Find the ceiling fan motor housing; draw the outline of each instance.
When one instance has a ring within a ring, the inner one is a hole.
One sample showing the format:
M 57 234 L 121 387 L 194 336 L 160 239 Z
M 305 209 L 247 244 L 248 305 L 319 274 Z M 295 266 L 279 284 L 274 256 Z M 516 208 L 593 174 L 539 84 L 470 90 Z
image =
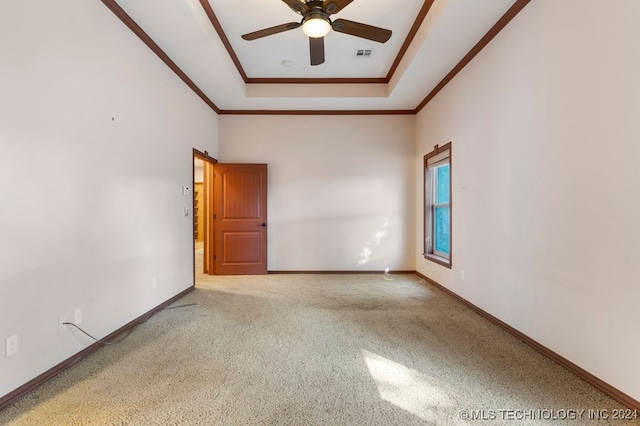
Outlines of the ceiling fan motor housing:
M 292 5 L 289 1 L 290 6 L 295 12 L 300 14 L 304 16 L 308 10 L 316 8 L 322 9 L 329 15 L 334 13 L 338 11 L 338 4 L 334 1 L 330 2 L 325 5 L 323 1 L 313 0 L 303 2 L 294 2 Z

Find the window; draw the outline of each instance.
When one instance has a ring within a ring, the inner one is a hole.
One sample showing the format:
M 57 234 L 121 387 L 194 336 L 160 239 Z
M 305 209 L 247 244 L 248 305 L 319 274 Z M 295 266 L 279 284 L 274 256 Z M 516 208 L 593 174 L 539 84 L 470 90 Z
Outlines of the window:
M 435 146 L 433 151 L 424 157 L 424 186 L 425 194 L 424 217 L 424 240 L 425 244 L 424 251 L 425 258 L 450 268 L 452 264 L 451 237 L 452 222 L 451 185 L 451 144 L 450 142 L 441 147 Z

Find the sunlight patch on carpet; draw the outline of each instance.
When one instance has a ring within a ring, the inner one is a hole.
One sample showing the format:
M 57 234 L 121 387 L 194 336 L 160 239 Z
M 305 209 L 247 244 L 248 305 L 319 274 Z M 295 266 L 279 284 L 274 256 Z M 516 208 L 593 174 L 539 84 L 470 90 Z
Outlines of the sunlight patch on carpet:
M 427 376 L 403 365 L 362 349 L 363 355 L 370 373 L 375 381 L 381 398 L 427 421 L 435 421 L 443 408 L 455 407 L 455 402 L 453 398 L 430 383 Z

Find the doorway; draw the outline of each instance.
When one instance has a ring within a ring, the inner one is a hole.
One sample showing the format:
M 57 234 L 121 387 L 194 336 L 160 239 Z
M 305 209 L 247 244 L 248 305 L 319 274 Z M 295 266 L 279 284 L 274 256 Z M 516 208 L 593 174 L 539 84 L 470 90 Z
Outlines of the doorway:
M 203 152 L 193 149 L 193 182 L 192 186 L 193 202 L 193 218 L 194 284 L 198 283 L 198 279 L 214 273 L 214 266 L 212 261 L 213 245 L 213 225 L 212 221 L 213 201 L 213 190 L 212 185 L 213 167 L 218 161 L 214 158 L 210 157 L 206 151 Z

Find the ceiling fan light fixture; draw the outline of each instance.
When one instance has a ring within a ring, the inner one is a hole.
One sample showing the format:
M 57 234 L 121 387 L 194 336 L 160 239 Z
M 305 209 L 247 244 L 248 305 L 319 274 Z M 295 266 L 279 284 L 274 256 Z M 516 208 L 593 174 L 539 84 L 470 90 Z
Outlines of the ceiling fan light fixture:
M 325 61 L 324 37 L 332 30 L 336 32 L 380 43 L 384 43 L 389 40 L 392 34 L 390 30 L 344 19 L 331 20 L 330 16 L 339 12 L 355 0 L 282 0 L 289 8 L 302 17 L 301 21 L 282 24 L 241 35 L 242 39 L 250 41 L 292 30 L 302 27 L 302 31 L 309 39 L 310 66 L 322 65 Z
M 329 19 L 319 14 L 314 14 L 305 19 L 302 25 L 302 29 L 303 33 L 309 37 L 314 38 L 319 38 L 323 37 L 329 33 L 331 26 Z

